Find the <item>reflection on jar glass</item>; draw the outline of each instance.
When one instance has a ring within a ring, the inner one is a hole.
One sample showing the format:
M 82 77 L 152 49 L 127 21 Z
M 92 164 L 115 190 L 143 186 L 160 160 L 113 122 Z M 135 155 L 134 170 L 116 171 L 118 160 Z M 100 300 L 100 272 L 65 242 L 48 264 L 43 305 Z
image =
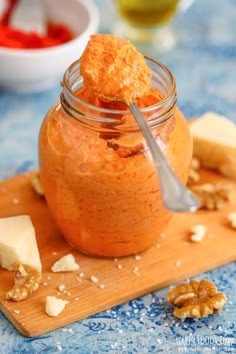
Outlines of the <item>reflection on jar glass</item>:
M 46 116 L 40 130 L 39 143 L 40 174 L 48 206 L 57 224 L 68 243 L 77 249 L 92 255 L 115 257 L 124 256 L 143 251 L 157 242 L 161 233 L 172 215 L 163 205 L 156 170 L 145 142 L 132 115 L 120 103 L 102 103 L 95 97 L 92 102 L 87 99 L 86 93 L 82 87 L 83 81 L 79 73 L 80 62 L 76 61 L 68 68 L 64 76 L 63 89 L 60 100 L 50 110 Z M 181 180 L 185 183 L 188 175 L 192 151 L 191 138 L 187 124 L 182 114 L 176 106 L 176 91 L 174 77 L 163 65 L 151 59 L 146 58 L 152 74 L 155 99 L 150 96 L 140 99 L 139 104 L 146 119 L 171 166 Z

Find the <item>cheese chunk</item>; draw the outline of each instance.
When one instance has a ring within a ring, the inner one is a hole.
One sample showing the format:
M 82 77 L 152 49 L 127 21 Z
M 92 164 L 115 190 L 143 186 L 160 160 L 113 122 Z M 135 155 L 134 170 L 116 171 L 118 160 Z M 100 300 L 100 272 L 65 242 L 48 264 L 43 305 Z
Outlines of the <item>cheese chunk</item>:
M 4 218 L 0 218 L 0 265 L 4 268 L 11 271 L 16 269 L 16 266 L 20 264 L 29 266 L 41 272 L 42 268 L 38 249 L 35 235 L 35 231 L 29 215 L 20 215 L 18 216 L 8 217 Z
M 73 255 L 71 254 L 67 254 L 61 258 L 56 262 L 53 264 L 52 268 L 51 268 L 53 272 L 59 272 L 74 271 L 79 269 L 79 265 L 77 264 Z
M 209 112 L 200 117 L 189 126 L 193 137 L 193 155 L 200 160 L 201 165 L 215 169 L 224 175 L 236 179 L 236 125 L 225 117 L 214 113 Z
M 66 304 L 68 304 L 68 301 L 65 301 L 61 299 L 59 299 L 53 296 L 47 296 L 46 299 L 46 313 L 50 316 L 55 317 L 59 315 L 64 309 Z

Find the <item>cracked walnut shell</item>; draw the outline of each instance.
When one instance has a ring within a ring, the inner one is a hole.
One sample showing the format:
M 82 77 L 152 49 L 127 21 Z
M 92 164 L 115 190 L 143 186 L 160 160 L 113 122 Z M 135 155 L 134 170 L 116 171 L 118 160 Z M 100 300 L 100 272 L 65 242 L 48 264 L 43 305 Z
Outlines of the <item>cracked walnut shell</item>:
M 169 290 L 167 297 L 169 302 L 178 307 L 173 310 L 174 317 L 175 316 L 182 319 L 189 318 L 194 318 L 207 317 L 208 315 L 221 312 L 222 308 L 226 304 L 227 300 L 226 295 L 222 293 L 218 293 L 215 285 L 211 282 L 207 280 L 202 280 L 199 282 L 195 280 L 192 280 L 188 283 L 184 283 L 180 284 L 173 288 Z

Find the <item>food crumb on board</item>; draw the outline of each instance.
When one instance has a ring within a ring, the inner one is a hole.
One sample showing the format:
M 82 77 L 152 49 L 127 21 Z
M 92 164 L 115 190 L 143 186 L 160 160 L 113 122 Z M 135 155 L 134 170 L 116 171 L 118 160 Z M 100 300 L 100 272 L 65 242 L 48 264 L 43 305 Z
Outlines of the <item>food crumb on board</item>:
M 180 264 L 183 263 L 179 260 L 177 260 L 175 264 L 177 268 L 178 267 L 182 265 Z
M 12 203 L 16 205 L 16 204 L 20 204 L 18 203 L 20 202 L 18 198 L 13 198 Z
M 192 241 L 195 242 L 201 242 L 205 236 L 206 232 L 206 227 L 204 225 L 198 224 L 196 225 L 195 225 L 191 228 L 190 232 L 192 233 L 191 238 Z
M 139 269 L 138 267 L 134 267 L 133 269 L 133 273 L 138 276 L 140 276 Z
M 121 264 L 117 264 L 117 268 L 120 269 L 124 268 L 123 267 Z
M 143 258 L 139 255 L 135 255 L 134 257 L 136 261 L 137 260 L 138 261 L 142 259 Z
M 65 290 L 65 285 L 62 284 L 58 286 L 58 290 L 62 292 L 63 291 Z
M 16 314 L 20 314 L 20 311 L 18 310 L 14 310 L 12 311 Z
M 99 280 L 96 276 L 92 275 L 90 278 L 90 279 L 93 283 L 97 283 Z

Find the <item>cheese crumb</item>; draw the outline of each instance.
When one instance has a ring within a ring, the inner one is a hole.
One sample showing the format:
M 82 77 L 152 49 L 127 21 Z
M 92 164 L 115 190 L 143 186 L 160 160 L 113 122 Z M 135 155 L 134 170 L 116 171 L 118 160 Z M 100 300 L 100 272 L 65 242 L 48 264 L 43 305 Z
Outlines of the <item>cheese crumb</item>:
M 138 267 L 134 267 L 133 269 L 133 273 L 138 276 L 140 276 L 139 269 Z
M 191 240 L 194 242 L 201 242 L 205 236 L 206 232 L 206 227 L 203 225 L 196 225 L 191 228 L 192 235 L 191 236 Z
M 74 271 L 79 269 L 79 265 L 77 264 L 73 255 L 71 254 L 69 254 L 61 258 L 56 262 L 54 264 L 51 269 L 52 269 L 53 272 L 59 272 Z
M 59 299 L 53 296 L 47 296 L 46 299 L 46 313 L 50 316 L 55 317 L 59 315 L 64 309 L 66 304 L 68 304 L 68 301 L 65 301 L 61 299 Z
M 20 314 L 20 311 L 18 310 L 13 310 L 14 313 L 19 314 Z
M 65 290 L 65 285 L 61 284 L 63 285 L 59 285 L 58 288 L 60 292 L 61 290 L 61 292 Z
M 137 261 L 141 260 L 142 257 L 139 255 L 135 255 L 134 257 Z
M 94 283 L 96 283 L 100 280 L 98 278 L 92 275 L 90 278 L 90 280 Z

